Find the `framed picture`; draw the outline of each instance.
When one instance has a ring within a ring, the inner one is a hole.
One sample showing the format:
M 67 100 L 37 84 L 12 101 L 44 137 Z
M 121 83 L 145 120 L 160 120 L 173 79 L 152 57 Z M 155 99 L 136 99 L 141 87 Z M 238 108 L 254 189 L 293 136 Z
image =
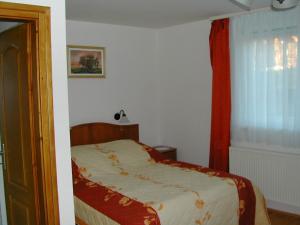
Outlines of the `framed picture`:
M 75 78 L 105 78 L 105 48 L 101 47 L 81 46 L 67 45 L 68 67 L 68 77 Z

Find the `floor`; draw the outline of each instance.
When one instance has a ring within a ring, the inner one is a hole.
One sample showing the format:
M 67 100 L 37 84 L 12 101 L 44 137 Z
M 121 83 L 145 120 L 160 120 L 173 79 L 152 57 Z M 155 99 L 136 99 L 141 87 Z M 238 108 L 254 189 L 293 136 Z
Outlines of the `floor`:
M 292 215 L 293 214 L 284 213 L 273 210 L 269 210 L 269 215 L 271 220 L 271 224 L 274 225 L 300 225 L 300 216 Z

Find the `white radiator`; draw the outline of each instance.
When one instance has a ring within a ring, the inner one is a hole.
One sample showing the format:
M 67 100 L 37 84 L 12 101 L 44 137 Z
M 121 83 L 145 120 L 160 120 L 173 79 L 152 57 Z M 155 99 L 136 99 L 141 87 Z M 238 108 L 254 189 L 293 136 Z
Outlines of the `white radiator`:
M 253 149 L 230 147 L 230 171 L 231 173 L 243 176 L 249 179 L 261 189 L 268 201 L 275 202 L 300 209 L 300 154 L 279 153 L 266 150 L 257 150 Z

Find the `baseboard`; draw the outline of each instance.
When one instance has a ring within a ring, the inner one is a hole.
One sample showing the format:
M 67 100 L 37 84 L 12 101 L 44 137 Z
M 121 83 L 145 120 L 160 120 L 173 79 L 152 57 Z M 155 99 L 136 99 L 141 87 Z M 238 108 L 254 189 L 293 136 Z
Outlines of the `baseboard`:
M 279 211 L 288 213 L 296 215 L 300 215 L 300 207 L 290 205 L 283 203 L 270 200 L 267 200 L 267 206 L 269 209 L 273 209 Z

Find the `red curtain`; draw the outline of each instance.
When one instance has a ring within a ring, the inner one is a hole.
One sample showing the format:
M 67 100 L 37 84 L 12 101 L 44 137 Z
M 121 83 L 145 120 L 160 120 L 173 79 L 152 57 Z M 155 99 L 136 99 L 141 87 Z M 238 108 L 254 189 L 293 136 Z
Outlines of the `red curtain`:
M 210 36 L 210 49 L 211 63 L 213 72 L 212 91 L 211 135 L 210 150 L 210 160 L 209 164 L 210 168 L 217 169 L 215 170 L 229 171 L 229 155 L 231 112 L 231 92 L 230 69 L 230 58 L 229 35 L 229 19 L 215 20 L 212 24 Z

